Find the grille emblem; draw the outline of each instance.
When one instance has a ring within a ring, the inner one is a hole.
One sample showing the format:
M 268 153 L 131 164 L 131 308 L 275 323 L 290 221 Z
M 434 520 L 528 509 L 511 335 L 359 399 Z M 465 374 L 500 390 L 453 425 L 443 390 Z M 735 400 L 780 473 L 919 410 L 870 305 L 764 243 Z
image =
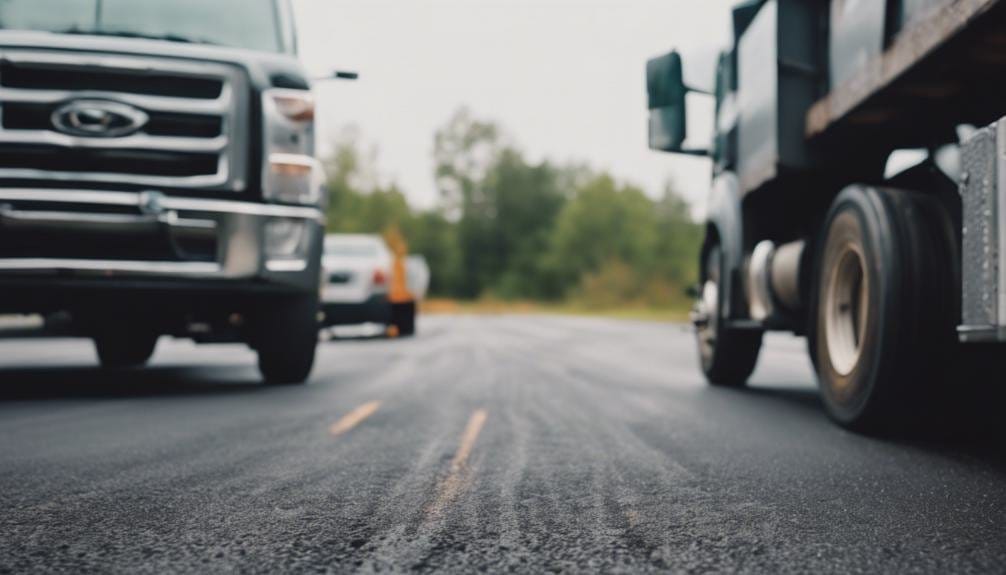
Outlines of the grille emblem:
M 141 213 L 148 215 L 160 215 L 164 210 L 162 203 L 163 199 L 163 194 L 156 191 L 144 191 L 139 196 L 138 203 Z
M 52 114 L 51 121 L 54 127 L 59 131 L 70 135 L 108 138 L 126 136 L 134 133 L 146 125 L 150 117 L 142 110 L 126 104 L 101 100 L 77 100 L 60 107 Z

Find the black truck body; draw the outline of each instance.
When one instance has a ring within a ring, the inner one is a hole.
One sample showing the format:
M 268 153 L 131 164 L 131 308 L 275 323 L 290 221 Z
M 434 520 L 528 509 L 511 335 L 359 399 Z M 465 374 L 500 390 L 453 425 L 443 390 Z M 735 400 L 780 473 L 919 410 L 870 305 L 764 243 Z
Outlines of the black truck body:
M 84 29 L 72 13 L 84 3 L 66 3 L 62 17 L 59 0 L 47 0 L 43 6 L 20 0 L 0 7 L 0 313 L 29 313 L 70 320 L 63 333 L 94 338 L 102 363 L 112 368 L 144 364 L 162 334 L 204 341 L 245 341 L 257 350 L 266 380 L 279 383 L 303 382 L 310 372 L 316 342 L 321 249 L 324 228 L 321 168 L 314 156 L 313 102 L 309 79 L 297 60 L 291 8 L 285 0 L 258 0 L 243 6 L 273 37 L 248 38 L 249 46 L 216 44 L 171 28 L 172 23 L 186 21 L 185 9 L 230 15 L 231 0 L 210 0 L 202 4 L 95 2 Z M 169 10 L 172 18 L 158 18 L 155 10 Z M 212 30 L 213 23 L 200 22 L 198 28 Z
M 1000 260 L 1006 179 L 994 180 L 1001 173 L 1003 137 L 996 123 L 1006 112 L 1006 2 L 995 0 L 751 0 L 734 8 L 735 44 L 721 56 L 716 74 L 716 133 L 710 150 L 686 149 L 685 84 L 677 52 L 652 60 L 648 66 L 652 149 L 711 155 L 715 167 L 709 196 L 707 235 L 700 261 L 704 291 L 694 314 L 703 366 L 711 383 L 741 385 L 753 370 L 764 330 L 781 329 L 807 335 L 829 413 L 843 425 L 864 429 L 896 425 L 911 409 L 906 406 L 940 385 L 911 385 L 908 380 L 927 381 L 958 355 L 960 342 L 1006 342 L 1006 313 L 1000 317 Z M 924 150 L 927 158 L 911 168 L 894 174 L 888 160 L 899 150 Z

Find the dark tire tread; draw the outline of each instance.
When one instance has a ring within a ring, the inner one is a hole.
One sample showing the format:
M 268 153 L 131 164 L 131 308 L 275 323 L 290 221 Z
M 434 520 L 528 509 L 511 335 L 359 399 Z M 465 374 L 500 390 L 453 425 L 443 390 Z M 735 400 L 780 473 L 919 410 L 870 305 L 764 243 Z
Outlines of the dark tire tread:
M 317 297 L 298 297 L 265 304 L 254 316 L 251 338 L 251 343 L 258 353 L 258 365 L 265 382 L 270 385 L 293 385 L 306 383 L 313 368 L 318 340 L 319 325 L 318 316 L 319 307 Z
M 826 238 L 839 215 L 851 210 L 860 223 L 862 245 L 872 277 L 870 298 L 870 346 L 865 348 L 849 378 L 857 391 L 855 401 L 841 402 L 830 390 L 837 385 L 830 362 L 826 332 L 820 324 L 823 266 L 828 247 L 826 239 L 820 242 L 812 314 L 813 341 L 824 402 L 829 415 L 840 425 L 857 431 L 874 433 L 907 426 L 932 409 L 933 392 L 957 348 L 954 327 L 956 292 L 952 274 L 946 272 L 956 263 L 947 211 L 937 199 L 920 193 L 894 189 L 852 186 L 840 194 L 829 212 L 823 232 Z

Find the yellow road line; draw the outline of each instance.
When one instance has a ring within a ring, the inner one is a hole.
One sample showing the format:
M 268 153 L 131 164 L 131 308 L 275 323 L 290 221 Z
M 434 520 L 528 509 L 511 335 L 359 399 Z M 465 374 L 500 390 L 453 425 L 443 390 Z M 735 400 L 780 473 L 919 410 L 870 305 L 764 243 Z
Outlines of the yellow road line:
M 381 405 L 381 401 L 371 401 L 356 408 L 347 414 L 338 421 L 330 426 L 329 431 L 332 436 L 339 436 L 351 430 L 376 412 Z
M 432 518 L 440 516 L 447 505 L 457 497 L 466 483 L 467 475 L 467 461 L 481 432 L 488 417 L 486 409 L 477 409 L 471 416 L 462 435 L 460 444 L 451 462 L 450 472 L 440 485 L 436 499 L 427 510 L 428 515 Z
M 465 429 L 458 449 L 451 463 L 451 472 L 455 473 L 461 470 L 468 458 L 481 431 L 486 421 L 488 414 L 485 409 L 478 409 L 471 416 Z

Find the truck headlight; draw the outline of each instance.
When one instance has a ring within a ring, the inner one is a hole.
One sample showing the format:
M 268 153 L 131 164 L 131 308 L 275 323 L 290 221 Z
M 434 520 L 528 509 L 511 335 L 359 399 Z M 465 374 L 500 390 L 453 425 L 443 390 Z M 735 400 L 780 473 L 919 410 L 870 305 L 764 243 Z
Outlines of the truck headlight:
M 273 89 L 264 91 L 262 96 L 263 116 L 263 158 L 262 189 L 264 199 L 286 203 L 305 204 L 317 204 L 321 202 L 324 183 L 324 172 L 320 164 L 314 157 L 314 128 L 315 106 L 313 94 L 306 90 Z
M 315 100 L 311 92 L 301 90 L 274 89 L 267 91 L 267 97 L 270 98 L 275 107 L 276 111 L 289 120 L 296 122 L 312 122 L 315 118 Z
M 273 218 L 267 222 L 264 229 L 265 249 L 266 255 L 270 258 L 284 258 L 297 257 L 303 252 L 302 247 L 304 245 L 307 234 L 307 228 L 304 222 L 300 220 L 285 218 Z
M 318 203 L 324 182 L 323 171 L 319 162 L 314 157 L 298 154 L 273 153 L 269 157 L 266 176 L 264 183 L 267 198 L 285 202 L 307 204 Z

